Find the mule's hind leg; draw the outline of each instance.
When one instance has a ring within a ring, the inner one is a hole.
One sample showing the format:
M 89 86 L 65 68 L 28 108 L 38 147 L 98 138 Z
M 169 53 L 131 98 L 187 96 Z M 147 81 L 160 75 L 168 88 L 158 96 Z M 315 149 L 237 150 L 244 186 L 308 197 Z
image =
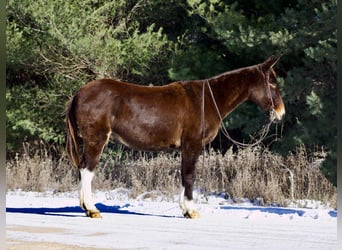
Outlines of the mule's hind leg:
M 92 197 L 92 192 L 91 185 L 94 174 L 95 168 L 99 161 L 102 152 L 105 145 L 108 141 L 110 133 L 108 132 L 106 135 L 94 134 L 96 138 L 92 138 L 92 141 L 88 140 L 84 140 L 84 150 L 81 165 L 79 170 L 81 176 L 80 199 L 80 206 L 86 211 L 86 215 L 92 218 L 100 218 L 102 217 L 99 210 L 95 206 Z

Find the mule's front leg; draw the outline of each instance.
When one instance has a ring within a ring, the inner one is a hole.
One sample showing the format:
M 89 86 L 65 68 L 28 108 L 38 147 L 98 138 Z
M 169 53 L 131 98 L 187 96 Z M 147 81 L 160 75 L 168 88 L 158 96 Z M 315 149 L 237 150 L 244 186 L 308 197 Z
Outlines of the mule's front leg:
M 183 185 L 182 191 L 180 197 L 180 206 L 182 210 L 183 215 L 188 218 L 194 219 L 195 218 L 199 218 L 200 216 L 198 212 L 194 207 L 193 198 L 193 187 L 195 179 L 195 166 L 199 153 L 193 151 L 191 152 L 183 152 L 182 159 L 181 173 L 182 181 L 182 187 Z
M 92 192 L 91 185 L 94 174 L 94 172 L 87 169 L 87 168 L 84 168 L 80 169 L 81 178 L 80 197 L 80 206 L 86 211 L 86 215 L 89 217 L 94 218 L 102 218 L 102 217 L 99 211 L 95 206 L 92 197 Z

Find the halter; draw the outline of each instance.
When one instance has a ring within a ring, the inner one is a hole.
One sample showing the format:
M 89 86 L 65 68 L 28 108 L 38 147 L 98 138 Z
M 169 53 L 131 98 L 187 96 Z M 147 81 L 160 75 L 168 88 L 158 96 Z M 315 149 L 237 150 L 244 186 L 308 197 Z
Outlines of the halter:
M 273 100 L 271 92 L 271 89 L 269 81 L 269 74 L 265 74 L 261 68 L 261 66 L 258 67 L 258 68 L 261 73 L 262 73 L 264 77 L 265 91 L 269 100 L 270 104 L 269 119 L 272 123 L 275 118 L 275 109 L 274 111 L 275 106 Z
M 202 113 L 201 117 L 202 135 L 202 144 L 203 148 L 205 145 L 204 141 L 205 137 L 205 119 L 204 114 L 205 102 L 204 97 L 205 99 L 205 85 L 207 85 L 213 102 L 218 115 L 220 120 L 220 125 L 221 123 L 220 129 L 227 139 L 228 139 L 234 143 L 235 145 L 243 147 L 252 147 L 257 145 L 261 143 L 266 137 L 269 131 L 270 126 L 273 121 L 275 118 L 275 109 L 274 111 L 275 106 L 272 98 L 270 86 L 269 81 L 269 76 L 264 73 L 261 68 L 260 66 L 259 69 L 262 73 L 264 77 L 265 89 L 268 99 L 269 97 L 270 105 L 269 120 L 267 124 L 263 126 L 259 133 L 260 133 L 260 137 L 256 142 L 252 143 L 247 143 L 247 144 L 239 142 L 235 140 L 230 136 L 223 123 L 223 119 L 222 117 L 219 109 L 216 102 L 208 79 L 204 80 L 202 86 Z

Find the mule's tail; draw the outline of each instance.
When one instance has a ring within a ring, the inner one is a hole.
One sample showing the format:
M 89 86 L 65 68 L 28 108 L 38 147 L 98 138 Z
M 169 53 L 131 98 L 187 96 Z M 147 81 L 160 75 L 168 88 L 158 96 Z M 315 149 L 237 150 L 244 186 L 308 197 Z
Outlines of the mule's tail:
M 77 127 L 77 123 L 75 115 L 74 102 L 75 95 L 67 102 L 66 107 L 65 115 L 66 117 L 66 151 L 70 161 L 71 161 L 74 166 L 78 167 L 80 164 L 80 157 L 79 146 L 81 139 L 79 135 L 78 134 Z

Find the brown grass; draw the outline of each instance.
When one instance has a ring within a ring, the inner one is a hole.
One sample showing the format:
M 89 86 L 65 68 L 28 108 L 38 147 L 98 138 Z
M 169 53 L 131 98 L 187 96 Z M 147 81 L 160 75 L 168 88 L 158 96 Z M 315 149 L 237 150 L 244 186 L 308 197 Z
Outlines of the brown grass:
M 242 149 L 237 152 L 227 151 L 224 155 L 213 150 L 200 156 L 197 166 L 197 176 L 195 185 L 203 194 L 216 193 L 224 193 L 229 197 L 237 199 L 242 198 L 257 199 L 261 204 L 268 205 L 274 203 L 286 206 L 287 202 L 299 199 L 313 199 L 322 201 L 336 208 L 336 189 L 321 173 L 316 163 L 319 159 L 308 155 L 303 147 L 297 149 L 296 152 L 284 157 L 259 147 Z M 156 155 L 149 153 L 134 153 L 121 149 L 111 150 L 107 148 L 103 154 L 93 182 L 93 190 L 108 190 L 122 187 L 129 188 L 133 197 L 148 191 L 157 191 L 171 197 L 179 192 L 180 182 L 180 163 L 181 159 L 179 153 L 160 153 Z M 56 159 L 48 154 L 49 150 L 40 149 L 32 152 L 27 152 L 7 161 L 7 190 L 21 189 L 25 191 L 48 191 L 63 192 L 77 189 L 78 183 L 78 171 L 70 166 L 66 157 L 63 153 Z

